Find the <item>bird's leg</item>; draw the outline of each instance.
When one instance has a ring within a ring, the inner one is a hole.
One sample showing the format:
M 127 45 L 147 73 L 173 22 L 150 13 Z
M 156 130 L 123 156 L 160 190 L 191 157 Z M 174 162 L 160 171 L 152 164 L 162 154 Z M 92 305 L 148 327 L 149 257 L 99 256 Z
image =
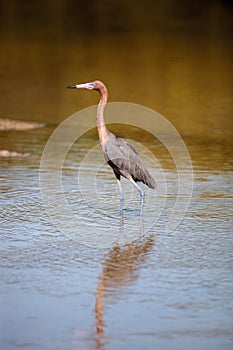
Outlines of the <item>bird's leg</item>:
M 141 201 L 140 206 L 140 215 L 142 215 L 143 211 L 143 209 L 145 194 L 143 190 L 142 190 L 132 178 L 133 177 L 129 177 L 129 179 L 134 186 L 136 187 L 140 194 Z
M 118 186 L 120 194 L 120 213 L 122 216 L 123 212 L 124 198 L 124 196 L 120 180 L 118 178 L 117 180 Z

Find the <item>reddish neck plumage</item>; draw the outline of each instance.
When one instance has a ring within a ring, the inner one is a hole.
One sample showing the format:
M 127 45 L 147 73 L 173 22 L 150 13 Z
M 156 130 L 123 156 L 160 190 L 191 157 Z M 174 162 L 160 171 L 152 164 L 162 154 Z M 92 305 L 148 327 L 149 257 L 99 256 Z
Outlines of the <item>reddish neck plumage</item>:
M 104 110 L 107 102 L 108 96 L 107 88 L 104 86 L 98 90 L 100 94 L 100 100 L 97 109 L 97 113 L 96 117 L 97 123 L 97 128 L 99 136 L 100 142 L 102 149 L 104 148 L 104 145 L 109 138 L 110 137 L 110 133 L 107 128 L 105 124 L 104 117 Z

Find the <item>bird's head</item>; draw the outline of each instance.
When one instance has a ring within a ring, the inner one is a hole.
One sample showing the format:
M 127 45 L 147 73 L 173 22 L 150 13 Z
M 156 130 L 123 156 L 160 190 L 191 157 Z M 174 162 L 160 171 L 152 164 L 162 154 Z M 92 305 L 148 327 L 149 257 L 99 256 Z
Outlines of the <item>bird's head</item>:
M 81 84 L 76 84 L 68 86 L 67 87 L 67 88 L 71 88 L 75 89 L 75 88 L 79 89 L 83 89 L 96 90 L 100 91 L 104 89 L 106 89 L 105 85 L 100 81 L 97 80 L 92 82 Z
M 96 87 L 95 86 L 94 82 L 90 82 L 90 83 L 79 84 L 75 84 L 73 85 L 67 86 L 67 88 L 71 88 L 75 89 L 75 88 L 79 89 L 83 88 L 81 89 L 88 89 L 92 90 Z
M 76 84 L 68 86 L 66 87 L 69 88 L 85 89 L 94 90 L 99 90 L 101 87 L 101 85 L 105 85 L 101 82 L 99 81 L 94 81 L 92 82 L 80 84 Z

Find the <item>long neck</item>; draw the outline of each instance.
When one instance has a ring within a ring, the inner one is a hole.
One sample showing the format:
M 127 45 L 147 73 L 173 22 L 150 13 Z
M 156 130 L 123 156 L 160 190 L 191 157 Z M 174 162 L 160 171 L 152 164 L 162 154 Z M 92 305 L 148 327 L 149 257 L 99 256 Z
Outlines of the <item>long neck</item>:
M 102 88 L 104 89 L 99 90 L 100 94 L 100 101 L 97 108 L 97 113 L 96 118 L 97 124 L 97 128 L 99 136 L 100 142 L 102 149 L 104 148 L 104 145 L 109 138 L 110 137 L 110 133 L 107 128 L 105 124 L 104 117 L 104 110 L 107 102 L 108 94 L 107 90 L 106 88 Z

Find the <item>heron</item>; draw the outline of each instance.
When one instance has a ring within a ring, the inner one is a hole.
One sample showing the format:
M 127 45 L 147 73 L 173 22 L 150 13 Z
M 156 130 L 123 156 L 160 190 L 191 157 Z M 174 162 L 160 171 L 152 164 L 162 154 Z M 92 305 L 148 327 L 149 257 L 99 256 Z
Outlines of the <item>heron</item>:
M 106 161 L 112 169 L 117 181 L 120 195 L 120 214 L 123 215 L 124 196 L 121 184 L 121 177 L 127 178 L 140 193 L 140 215 L 143 215 L 143 209 L 145 194 L 141 187 L 136 182 L 141 182 L 148 186 L 149 188 L 154 189 L 156 188 L 156 183 L 154 179 L 146 168 L 143 162 L 136 151 L 131 145 L 108 130 L 104 120 L 104 111 L 108 98 L 108 91 L 104 83 L 98 80 L 92 82 L 67 86 L 67 88 L 76 89 L 85 89 L 98 91 L 100 95 L 100 100 L 97 108 L 96 121 L 100 144 Z

